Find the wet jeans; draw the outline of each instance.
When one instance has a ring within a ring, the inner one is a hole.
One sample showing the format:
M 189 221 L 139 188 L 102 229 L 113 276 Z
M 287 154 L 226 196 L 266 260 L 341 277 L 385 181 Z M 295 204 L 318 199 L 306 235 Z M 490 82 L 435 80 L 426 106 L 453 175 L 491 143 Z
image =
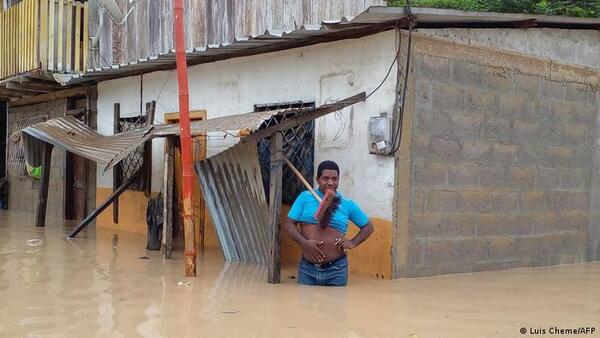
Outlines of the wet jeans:
M 298 284 L 305 285 L 336 286 L 347 286 L 348 270 L 348 262 L 347 257 L 344 257 L 332 263 L 331 266 L 325 267 L 319 267 L 303 259 L 302 258 L 299 265 Z

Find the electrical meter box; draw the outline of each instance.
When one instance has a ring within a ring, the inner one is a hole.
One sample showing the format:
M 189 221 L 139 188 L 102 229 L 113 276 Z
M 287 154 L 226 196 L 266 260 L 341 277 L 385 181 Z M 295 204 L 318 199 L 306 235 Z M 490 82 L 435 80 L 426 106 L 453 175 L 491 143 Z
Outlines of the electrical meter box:
M 380 116 L 370 118 L 368 126 L 368 140 L 369 152 L 372 154 L 383 155 L 387 155 L 391 149 L 391 120 L 387 113 L 381 113 Z

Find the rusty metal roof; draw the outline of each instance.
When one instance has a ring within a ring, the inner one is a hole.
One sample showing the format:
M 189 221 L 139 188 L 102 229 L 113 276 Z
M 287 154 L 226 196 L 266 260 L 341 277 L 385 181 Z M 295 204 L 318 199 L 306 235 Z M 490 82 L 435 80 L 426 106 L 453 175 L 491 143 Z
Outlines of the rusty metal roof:
M 287 31 L 275 30 L 267 30 L 263 34 L 237 38 L 230 43 L 201 46 L 187 51 L 187 59 L 188 65 L 207 63 L 225 59 L 259 54 L 311 45 L 320 43 L 365 36 L 394 28 L 398 24 L 402 27 L 408 27 L 408 11 L 402 7 L 371 7 L 355 17 L 346 17 L 333 21 L 325 21 L 318 25 L 303 25 L 294 30 Z M 506 28 L 543 27 L 589 29 L 600 29 L 600 19 L 505 13 L 477 12 L 430 8 L 411 7 L 410 12 L 416 21 L 416 28 L 433 28 L 452 27 L 475 28 Z M 73 84 L 91 81 L 101 81 L 155 71 L 175 68 L 175 50 L 169 52 L 122 64 L 116 64 L 109 67 L 90 69 L 83 75 L 76 74 L 67 84 Z

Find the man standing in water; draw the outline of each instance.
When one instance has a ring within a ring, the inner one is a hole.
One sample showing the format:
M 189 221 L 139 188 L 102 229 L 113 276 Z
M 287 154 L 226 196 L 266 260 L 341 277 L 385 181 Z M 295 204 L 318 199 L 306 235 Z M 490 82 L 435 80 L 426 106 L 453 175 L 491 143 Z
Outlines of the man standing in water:
M 316 179 L 319 187 L 316 193 L 322 198 L 327 190 L 332 190 L 340 200 L 339 205 L 334 212 L 328 225 L 321 227 L 314 216 L 320 202 L 308 191 L 302 192 L 297 198 L 289 211 L 285 226 L 287 232 L 302 248 L 302 257 L 299 267 L 298 283 L 304 285 L 347 286 L 348 266 L 346 251 L 355 248 L 363 242 L 372 234 L 374 229 L 367 215 L 360 209 L 356 203 L 337 192 L 339 176 L 339 167 L 334 161 L 324 161 L 318 166 Z M 349 220 L 361 229 L 353 239 L 346 239 L 345 236 Z M 300 232 L 296 226 L 299 222 Z

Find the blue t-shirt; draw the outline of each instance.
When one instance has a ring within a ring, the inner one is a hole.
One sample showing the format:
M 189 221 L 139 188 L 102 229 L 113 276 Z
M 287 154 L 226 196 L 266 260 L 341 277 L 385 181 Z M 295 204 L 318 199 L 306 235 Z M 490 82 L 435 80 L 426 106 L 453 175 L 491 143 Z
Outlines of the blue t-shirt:
M 368 224 L 368 217 L 359 207 L 354 201 L 343 196 L 338 192 L 335 194 L 341 199 L 340 204 L 333 216 L 332 215 L 330 226 L 345 235 L 347 231 L 348 220 L 352 221 L 357 227 L 362 228 Z M 314 216 L 320 204 L 310 191 L 303 191 L 296 199 L 288 213 L 288 218 L 292 219 L 299 222 L 314 224 L 319 224 Z M 317 188 L 316 192 L 322 199 L 323 195 Z

